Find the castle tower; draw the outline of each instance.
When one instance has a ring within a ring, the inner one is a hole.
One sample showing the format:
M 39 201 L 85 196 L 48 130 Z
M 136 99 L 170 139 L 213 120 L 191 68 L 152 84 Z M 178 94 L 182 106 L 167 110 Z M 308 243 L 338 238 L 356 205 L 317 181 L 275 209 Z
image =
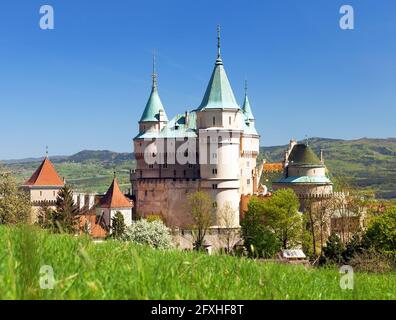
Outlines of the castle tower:
M 306 199 L 319 199 L 333 196 L 333 185 L 326 173 L 326 167 L 323 161 L 323 155 L 321 161 L 309 146 L 307 143 L 297 143 L 291 139 L 290 148 L 286 153 L 286 158 L 284 162 L 284 176 L 279 180 L 273 183 L 274 190 L 285 188 L 292 188 L 300 199 L 302 208 Z
M 99 203 L 96 209 L 96 213 L 108 228 L 111 228 L 111 222 L 116 213 L 119 212 L 123 215 L 126 226 L 130 226 L 132 223 L 132 212 L 133 204 L 121 191 L 116 177 L 114 177 L 112 183 L 104 197 L 100 199 Z
M 21 187 L 28 192 L 33 209 L 32 216 L 32 222 L 34 223 L 37 219 L 37 215 L 39 210 L 41 206 L 45 204 L 51 206 L 49 207 L 55 208 L 55 205 L 59 190 L 65 185 L 64 181 L 60 178 L 48 156 L 46 156 L 42 163 L 29 179 Z
M 235 217 L 234 226 L 239 226 L 240 174 L 239 162 L 240 154 L 240 141 L 242 130 L 243 118 L 243 114 L 235 99 L 234 94 L 225 71 L 220 50 L 220 30 L 218 27 L 218 53 L 214 68 L 202 102 L 197 110 L 197 126 L 199 141 L 199 156 L 201 179 L 201 188 L 205 190 L 211 194 L 213 199 L 213 206 L 217 208 L 217 213 L 222 208 L 228 204 L 232 207 Z M 215 216 L 214 223 L 219 223 L 219 217 Z

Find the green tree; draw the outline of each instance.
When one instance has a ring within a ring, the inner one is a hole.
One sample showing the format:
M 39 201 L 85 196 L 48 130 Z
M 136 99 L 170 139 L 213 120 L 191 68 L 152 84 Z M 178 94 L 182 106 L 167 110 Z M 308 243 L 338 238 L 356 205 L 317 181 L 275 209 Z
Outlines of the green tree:
M 303 217 L 298 211 L 300 204 L 296 195 L 292 189 L 280 189 L 274 193 L 272 197 L 268 201 L 264 202 L 264 213 L 266 217 L 268 227 L 273 231 L 282 244 L 282 248 L 287 249 L 295 246 L 301 243 L 303 228 L 302 222 Z
M 194 248 L 197 250 L 204 250 L 204 241 L 207 231 L 211 225 L 213 208 L 211 199 L 209 195 L 205 192 L 201 191 L 197 191 L 188 195 L 188 203 L 193 224 L 193 228 L 195 229 L 193 233 L 194 239 Z
M 66 233 L 73 233 L 77 231 L 79 216 L 78 218 L 79 211 L 73 200 L 73 196 L 71 188 L 66 185 L 59 191 L 56 202 L 56 210 L 52 213 L 50 225 L 51 225 L 54 232 L 59 233 L 65 232 Z
M 32 211 L 30 200 L 27 193 L 20 189 L 17 184 L 13 176 L 9 173 L 0 170 L 0 224 L 9 224 L 24 223 L 28 222 L 30 217 L 31 217 Z
M 248 209 L 241 223 L 242 231 L 242 235 L 244 239 L 244 244 L 250 256 L 255 257 L 270 258 L 274 257 L 276 253 L 278 253 L 281 248 L 281 241 L 276 236 L 273 231 L 271 231 L 267 225 L 267 220 L 265 214 L 266 202 L 256 197 L 253 197 L 248 204 Z
M 113 218 L 112 217 L 111 232 L 110 237 L 114 239 L 118 239 L 119 240 L 123 239 L 124 236 L 126 231 L 126 227 L 124 219 L 124 217 L 121 212 L 117 211 Z
M 343 255 L 345 248 L 343 243 L 340 238 L 336 234 L 332 234 L 328 239 L 326 243 L 326 246 L 323 248 L 322 253 L 321 263 L 332 263 L 339 264 L 343 262 Z
M 373 218 L 368 227 L 363 240 L 365 246 L 374 248 L 379 251 L 386 253 L 396 253 L 396 207 L 388 209 L 382 214 Z

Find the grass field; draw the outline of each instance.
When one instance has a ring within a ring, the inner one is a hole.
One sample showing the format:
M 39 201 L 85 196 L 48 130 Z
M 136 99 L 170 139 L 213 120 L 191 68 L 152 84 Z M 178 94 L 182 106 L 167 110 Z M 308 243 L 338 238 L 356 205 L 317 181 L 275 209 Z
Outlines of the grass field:
M 95 243 L 86 238 L 77 238 L 65 235 L 52 235 L 25 227 L 0 227 L 0 299 L 396 299 L 396 274 L 380 275 L 355 274 L 355 289 L 346 291 L 339 288 L 339 273 L 334 269 L 307 269 L 303 267 L 257 262 L 249 259 L 224 256 L 208 256 L 204 254 L 178 251 L 159 251 L 131 244 L 115 242 Z M 39 289 L 40 269 L 44 264 L 53 267 L 56 283 L 53 290 Z

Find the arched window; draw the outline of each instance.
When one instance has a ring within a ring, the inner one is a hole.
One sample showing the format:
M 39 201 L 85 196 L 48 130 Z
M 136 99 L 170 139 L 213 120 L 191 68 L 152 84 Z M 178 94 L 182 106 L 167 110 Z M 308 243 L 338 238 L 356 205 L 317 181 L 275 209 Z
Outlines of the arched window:
M 213 126 L 215 126 L 216 122 L 216 118 L 214 116 L 212 120 L 213 122 Z

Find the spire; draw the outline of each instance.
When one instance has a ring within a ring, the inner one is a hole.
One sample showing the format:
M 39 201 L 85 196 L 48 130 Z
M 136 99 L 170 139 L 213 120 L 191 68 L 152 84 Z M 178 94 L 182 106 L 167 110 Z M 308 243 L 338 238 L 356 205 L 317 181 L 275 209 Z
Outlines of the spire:
M 208 85 L 203 99 L 198 109 L 198 110 L 209 109 L 225 109 L 223 108 L 232 109 L 240 109 L 237 103 L 232 89 L 222 62 L 220 47 L 220 25 L 217 28 L 217 57 L 214 69 L 213 71 Z
M 162 121 L 168 121 L 164 108 L 158 93 L 158 85 L 157 80 L 158 76 L 156 70 L 156 56 L 154 52 L 153 59 L 152 85 L 151 93 L 141 118 L 139 122 L 155 122 L 160 120 L 160 115 L 161 111 L 163 116 Z
M 157 81 L 156 64 L 156 54 L 154 50 L 153 55 L 153 65 L 152 82 L 152 87 L 155 88 L 157 87 Z
M 245 95 L 243 104 L 243 108 L 242 109 L 246 120 L 254 120 L 254 118 L 253 114 L 251 110 L 250 104 L 247 93 L 248 89 L 248 84 L 246 79 L 245 82 Z
M 218 65 L 222 64 L 221 53 L 221 32 L 220 25 L 217 25 L 217 56 L 216 65 Z

